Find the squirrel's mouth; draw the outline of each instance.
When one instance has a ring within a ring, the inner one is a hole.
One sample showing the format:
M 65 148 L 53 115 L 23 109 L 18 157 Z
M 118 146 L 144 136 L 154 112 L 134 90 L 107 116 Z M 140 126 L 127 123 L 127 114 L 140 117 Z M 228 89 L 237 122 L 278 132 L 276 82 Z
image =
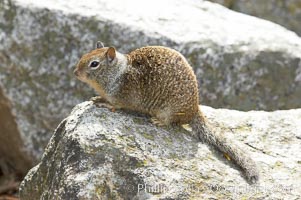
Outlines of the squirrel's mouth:
M 80 71 L 76 68 L 73 72 L 76 77 L 79 77 L 80 75 Z
M 75 69 L 74 72 L 73 72 L 77 79 L 79 79 L 81 81 L 85 82 L 86 78 L 84 74 L 79 70 L 77 69 Z

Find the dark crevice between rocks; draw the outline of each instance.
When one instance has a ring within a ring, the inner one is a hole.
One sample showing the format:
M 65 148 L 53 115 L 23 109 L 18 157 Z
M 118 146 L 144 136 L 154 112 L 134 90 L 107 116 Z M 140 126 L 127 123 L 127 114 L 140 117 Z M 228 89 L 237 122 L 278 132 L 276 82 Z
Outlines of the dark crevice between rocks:
M 29 169 L 33 166 L 33 162 L 30 158 L 24 151 L 24 146 L 15 120 L 15 116 L 12 114 L 11 109 L 12 106 L 9 100 L 5 95 L 1 87 L 0 88 L 0 195 L 10 193 L 16 191 L 18 187 L 20 182 L 26 174 Z

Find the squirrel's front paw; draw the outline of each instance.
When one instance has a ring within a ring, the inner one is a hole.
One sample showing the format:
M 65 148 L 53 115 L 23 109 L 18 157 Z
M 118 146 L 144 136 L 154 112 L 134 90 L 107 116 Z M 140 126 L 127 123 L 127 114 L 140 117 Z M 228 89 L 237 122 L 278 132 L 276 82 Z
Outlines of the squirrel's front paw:
M 90 102 L 91 100 L 94 104 L 96 106 L 100 108 L 108 108 L 110 111 L 115 112 L 115 108 L 108 102 L 103 98 L 100 96 L 97 96 L 90 98 Z
M 157 118 L 156 117 L 152 117 L 151 120 L 152 123 L 157 126 L 162 127 L 166 125 Z
M 100 96 L 94 96 L 96 97 L 91 97 L 90 100 L 91 102 L 92 100 L 94 104 L 101 103 L 107 103 L 107 101 L 103 98 Z

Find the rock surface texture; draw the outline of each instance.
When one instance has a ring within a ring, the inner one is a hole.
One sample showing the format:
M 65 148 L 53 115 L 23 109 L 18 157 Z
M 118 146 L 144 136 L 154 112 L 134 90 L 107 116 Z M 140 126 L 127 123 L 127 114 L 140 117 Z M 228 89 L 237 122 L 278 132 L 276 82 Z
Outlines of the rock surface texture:
M 208 2 L 189 0 L 184 1 L 176 0 L 172 1 L 164 0 L 145 1 L 135 0 L 116 1 L 94 0 L 87 1 L 67 0 L 63 1 L 55 0 L 0 0 L 0 86 L 12 105 L 11 113 L 15 116 L 15 121 L 18 126 L 21 139 L 33 160 L 39 159 L 51 135 L 52 131 L 63 118 L 67 116 L 73 106 L 92 96 L 93 92 L 74 78 L 72 72 L 76 63 L 82 54 L 91 50 L 95 41 L 100 40 L 107 45 L 114 45 L 123 53 L 145 45 L 162 45 L 171 47 L 183 53 L 194 68 L 199 81 L 202 104 L 218 107 L 233 108 L 244 110 L 257 109 L 265 109 L 269 110 L 301 107 L 301 39 L 295 34 L 275 24 L 231 11 L 219 5 Z
M 295 32 L 300 36 L 301 34 L 301 25 L 300 27 L 301 19 L 301 0 L 210 0 L 208 1 L 219 3 L 233 10 L 247 14 L 251 15 L 271 21 L 281 25 Z
M 119 111 L 113 113 L 104 108 L 98 108 L 89 101 L 80 104 L 75 107 L 69 117 L 62 121 L 50 141 L 40 163 L 28 173 L 21 185 L 20 196 L 22 200 L 43 199 L 135 199 L 254 199 L 301 199 L 301 153 L 301 109 L 284 111 L 266 112 L 260 111 L 244 112 L 206 107 L 201 108 L 217 131 L 221 131 L 229 137 L 237 141 L 254 159 L 259 165 L 261 178 L 257 185 L 249 185 L 234 166 L 217 152 L 209 148 L 192 137 L 191 133 L 179 127 L 159 128 L 150 123 L 149 118 Z

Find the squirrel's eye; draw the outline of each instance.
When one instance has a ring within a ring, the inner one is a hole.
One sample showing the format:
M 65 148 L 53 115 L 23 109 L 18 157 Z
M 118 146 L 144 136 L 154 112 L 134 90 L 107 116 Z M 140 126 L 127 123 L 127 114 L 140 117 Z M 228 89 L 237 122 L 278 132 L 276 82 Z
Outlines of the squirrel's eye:
M 98 61 L 94 61 L 90 63 L 89 67 L 92 68 L 97 68 L 99 64 L 99 62 Z

